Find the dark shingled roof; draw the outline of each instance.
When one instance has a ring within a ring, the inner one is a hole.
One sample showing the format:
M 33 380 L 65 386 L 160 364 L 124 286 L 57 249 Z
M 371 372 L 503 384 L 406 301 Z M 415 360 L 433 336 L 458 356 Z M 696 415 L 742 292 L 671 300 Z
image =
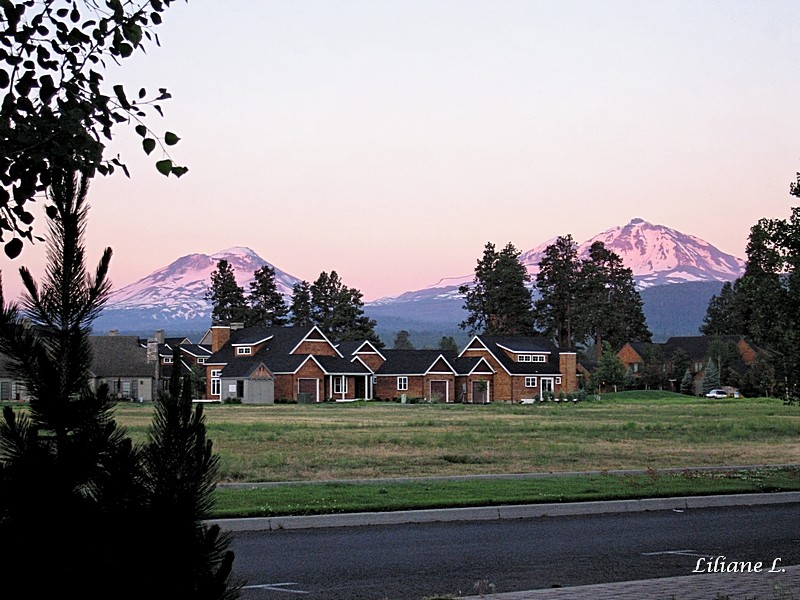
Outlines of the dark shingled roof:
M 116 336 L 90 336 L 90 342 L 92 346 L 93 354 L 91 373 L 96 377 L 108 378 L 113 377 L 156 377 L 156 364 L 147 362 L 147 349 L 140 344 L 138 336 Z
M 559 360 L 559 352 L 556 346 L 549 339 L 539 336 L 476 336 L 509 373 L 516 375 L 560 375 Z M 516 362 L 507 355 L 503 347 L 513 352 L 527 354 L 548 353 L 548 362 Z
M 219 350 L 209 357 L 206 364 L 226 364 L 221 373 L 221 377 L 246 377 L 257 367 L 262 364 L 274 374 L 295 372 L 308 358 L 309 354 L 291 354 L 292 350 L 308 335 L 312 328 L 308 327 L 252 327 L 233 331 L 230 340 Z M 361 362 L 351 362 L 350 357 L 314 355 L 314 359 L 326 373 L 342 375 L 346 374 L 365 375 L 370 372 Z M 249 344 L 264 343 L 263 347 L 255 354 L 250 356 L 235 356 L 235 346 Z
M 438 350 L 424 349 L 420 350 L 410 349 L 390 349 L 381 351 L 386 360 L 375 372 L 379 375 L 422 375 L 430 370 L 440 356 L 444 358 L 454 370 L 456 355 Z

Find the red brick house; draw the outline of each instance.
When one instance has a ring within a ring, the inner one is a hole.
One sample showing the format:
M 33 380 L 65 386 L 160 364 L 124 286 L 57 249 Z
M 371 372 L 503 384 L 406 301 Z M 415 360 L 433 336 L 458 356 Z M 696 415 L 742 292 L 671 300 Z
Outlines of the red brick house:
M 577 392 L 576 354 L 560 352 L 546 338 L 514 336 L 500 337 L 475 336 L 460 354 L 429 350 L 381 349 L 369 341 L 333 343 L 316 327 L 241 328 L 225 326 L 212 327 L 210 338 L 212 354 L 205 361 L 207 373 L 206 399 L 240 398 L 243 402 L 271 403 L 281 399 L 317 402 L 328 400 L 343 401 L 357 399 L 423 399 L 436 402 L 486 403 L 493 401 L 518 402 L 540 398 L 549 393 Z

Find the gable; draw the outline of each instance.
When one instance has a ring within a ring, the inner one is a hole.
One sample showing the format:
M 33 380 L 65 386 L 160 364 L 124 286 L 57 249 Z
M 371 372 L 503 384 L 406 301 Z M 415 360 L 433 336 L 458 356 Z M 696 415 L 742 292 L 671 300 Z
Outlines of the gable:
M 428 373 L 446 373 L 450 374 L 454 373 L 454 370 L 444 358 L 440 356 L 430 367 L 428 370 Z

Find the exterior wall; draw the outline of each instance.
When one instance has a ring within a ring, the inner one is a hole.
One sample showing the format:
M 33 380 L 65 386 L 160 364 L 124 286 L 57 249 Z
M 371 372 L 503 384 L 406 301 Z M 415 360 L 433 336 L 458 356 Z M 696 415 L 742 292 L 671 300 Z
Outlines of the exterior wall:
M 495 371 L 490 389 L 492 401 L 504 401 L 508 402 L 512 401 L 512 386 L 511 377 L 494 357 L 488 351 L 480 349 L 469 349 L 464 352 L 462 356 L 469 357 L 483 357 Z
M 367 366 L 374 373 L 384 362 L 384 361 L 379 355 L 375 354 L 368 354 L 356 354 Z
M 741 356 L 744 363 L 749 367 L 756 358 L 756 353 L 754 349 L 744 340 L 740 339 L 737 345 L 738 351 Z
M 633 348 L 629 343 L 626 343 L 617 354 L 626 369 L 629 370 L 631 365 L 636 364 L 643 365 L 644 361 L 642 357 Z M 564 371 L 562 367 L 562 374 Z
M 407 398 L 416 398 L 425 397 L 424 388 L 425 378 L 421 376 L 408 376 L 408 390 L 397 390 L 397 375 L 378 376 L 375 388 L 375 396 L 381 398 L 387 399 L 398 398 L 405 394 Z
M 115 377 L 113 378 L 98 378 L 93 381 L 93 389 L 96 390 L 104 383 L 108 385 L 111 397 L 116 399 L 144 402 L 152 401 L 154 396 L 154 379 L 148 378 Z M 129 393 L 126 389 L 126 385 L 130 389 Z
M 292 354 L 312 354 L 320 356 L 336 356 L 338 351 L 323 340 L 317 341 L 305 341 L 298 345 L 297 349 L 293 350 Z
M 227 326 L 212 326 L 211 331 L 211 346 L 212 352 L 217 352 L 230 339 L 231 329 Z
M 574 353 L 559 353 L 559 369 L 561 373 L 561 384 L 556 384 L 556 393 L 563 390 L 566 393 L 575 392 L 578 390 L 577 373 L 577 355 Z

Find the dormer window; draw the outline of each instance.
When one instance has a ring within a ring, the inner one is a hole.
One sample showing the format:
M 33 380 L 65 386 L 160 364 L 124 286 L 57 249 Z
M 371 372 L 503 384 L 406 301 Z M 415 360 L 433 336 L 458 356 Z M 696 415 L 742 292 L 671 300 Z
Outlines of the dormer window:
M 173 357 L 169 356 L 167 356 L 163 358 L 163 364 L 172 364 L 173 362 Z
M 517 362 L 545 362 L 545 356 L 540 354 L 518 354 L 517 357 Z
M 252 353 L 252 348 L 249 346 L 245 346 L 243 347 L 237 347 L 236 352 L 237 356 L 246 355 L 251 355 Z

